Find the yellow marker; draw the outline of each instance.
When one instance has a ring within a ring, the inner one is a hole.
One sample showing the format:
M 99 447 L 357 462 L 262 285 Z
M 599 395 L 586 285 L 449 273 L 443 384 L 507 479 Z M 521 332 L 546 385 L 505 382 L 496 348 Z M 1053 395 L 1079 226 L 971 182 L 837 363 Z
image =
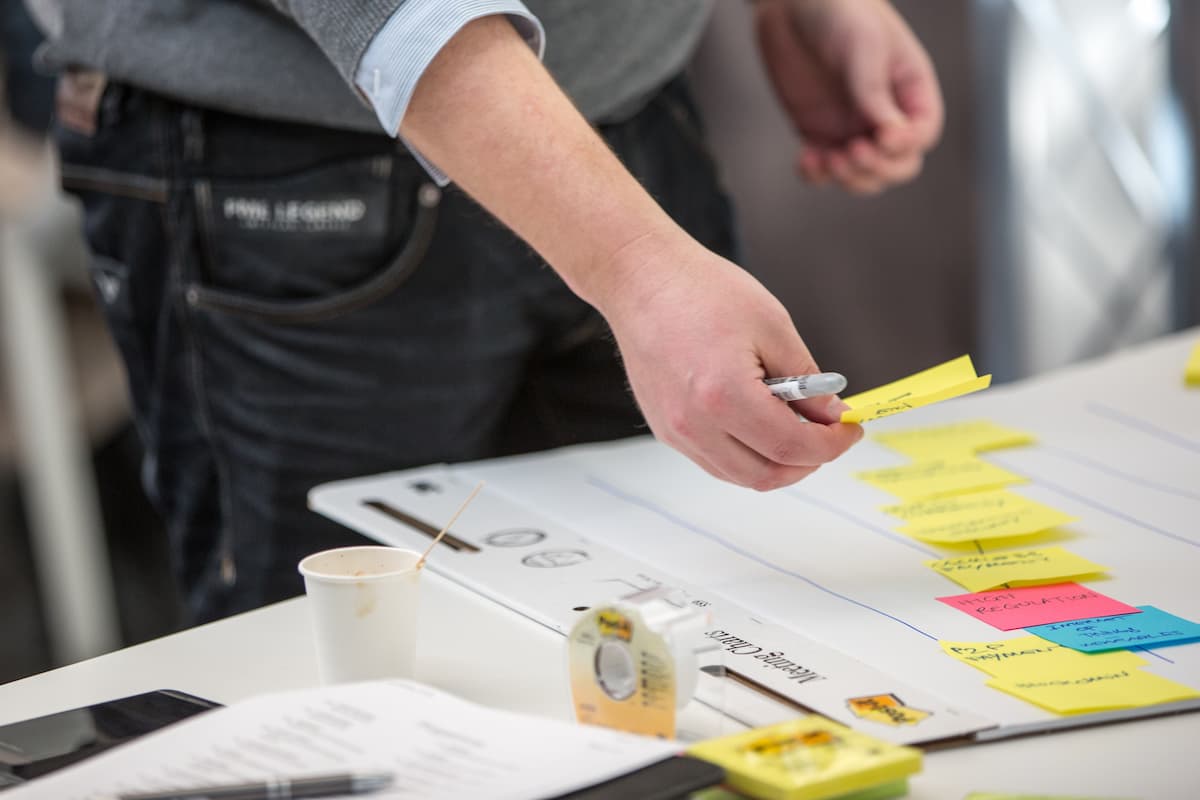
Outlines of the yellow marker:
M 951 456 L 931 459 L 897 467 L 892 467 L 856 473 L 855 477 L 905 500 L 912 501 L 949 495 L 993 489 L 1024 482 L 1025 478 L 982 460 L 969 456 Z
M 1075 517 L 1045 506 L 1033 506 L 1010 511 L 971 517 L 959 516 L 943 521 L 933 517 L 899 528 L 900 532 L 926 542 L 949 545 L 978 541 L 1030 536 L 1076 521 Z
M 880 387 L 843 399 L 850 409 L 842 413 L 841 422 L 860 423 L 878 419 L 983 389 L 990 385 L 990 375 L 978 377 L 969 355 L 958 358 Z
M 999 641 L 981 642 L 943 641 L 938 642 L 947 654 L 996 678 L 1015 679 L 1028 677 L 1043 678 L 1049 676 L 1057 678 L 1085 675 L 1098 671 L 1103 672 L 1135 669 L 1148 663 L 1144 658 L 1130 651 L 1114 651 L 1098 654 L 1083 653 L 1033 635 Z
M 1058 546 L 973 554 L 938 560 L 925 561 L 926 565 L 972 592 L 979 592 L 1006 584 L 1011 587 L 1051 583 L 1103 573 L 1106 568 Z
M 688 754 L 717 764 L 726 769 L 728 786 L 753 797 L 768 800 L 818 800 L 837 797 L 889 783 L 902 782 L 921 769 L 921 752 L 913 748 L 894 745 L 858 732 L 820 716 L 813 715 L 782 723 L 700 743 L 688 748 Z
M 1189 357 L 1185 367 L 1184 381 L 1186 385 L 1196 387 L 1200 386 L 1200 343 L 1197 343 L 1193 349 Z
M 1064 715 L 1153 705 L 1191 699 L 1200 698 L 1200 691 L 1141 669 L 1122 669 L 1112 670 L 1099 669 L 1086 673 L 1064 677 L 1030 676 L 1012 679 L 995 678 L 986 684 L 1055 713 Z
M 1026 432 L 1001 426 L 987 420 L 975 420 L 944 425 L 887 432 L 873 435 L 873 439 L 892 449 L 916 459 L 956 452 L 969 454 L 1032 444 L 1036 438 Z

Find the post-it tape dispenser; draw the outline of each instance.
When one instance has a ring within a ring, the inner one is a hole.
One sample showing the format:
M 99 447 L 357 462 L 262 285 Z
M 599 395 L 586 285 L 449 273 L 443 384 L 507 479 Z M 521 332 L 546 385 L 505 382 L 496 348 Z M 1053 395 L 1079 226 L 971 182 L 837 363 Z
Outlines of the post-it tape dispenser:
M 676 713 L 691 703 L 702 673 L 719 678 L 722 672 L 721 651 L 704 635 L 711 618 L 707 611 L 688 602 L 682 593 L 662 587 L 629 595 L 610 603 L 592 608 L 575 624 L 568 638 L 568 665 L 573 703 L 578 721 L 645 735 L 676 739 Z

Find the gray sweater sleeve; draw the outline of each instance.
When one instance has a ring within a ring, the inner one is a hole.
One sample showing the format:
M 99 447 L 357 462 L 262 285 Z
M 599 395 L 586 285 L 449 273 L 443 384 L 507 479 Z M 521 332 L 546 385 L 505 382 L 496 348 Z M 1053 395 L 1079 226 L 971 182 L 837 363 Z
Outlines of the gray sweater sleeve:
M 380 30 L 405 0 L 251 0 L 256 4 L 269 6 L 296 23 L 322 50 L 350 86 L 355 86 L 356 69 L 363 54 Z

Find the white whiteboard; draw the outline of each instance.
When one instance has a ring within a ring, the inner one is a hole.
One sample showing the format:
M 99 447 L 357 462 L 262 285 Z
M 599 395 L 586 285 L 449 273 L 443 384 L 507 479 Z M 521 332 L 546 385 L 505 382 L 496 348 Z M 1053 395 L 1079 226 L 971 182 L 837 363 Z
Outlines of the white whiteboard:
M 936 640 L 994 640 L 1023 635 L 1022 631 L 1003 633 L 933 599 L 964 590 L 922 565 L 943 551 L 892 531 L 897 521 L 877 510 L 894 498 L 850 477 L 856 471 L 903 463 L 906 459 L 868 440 L 797 486 L 762 494 L 716 481 L 669 448 L 646 438 L 456 466 L 448 470 L 458 484 L 487 480 L 488 491 L 643 564 L 655 575 L 668 575 L 727 599 L 752 613 L 943 699 L 949 706 L 991 720 L 997 727 L 981 736 L 1100 721 L 1099 714 L 1061 718 L 984 685 L 986 675 L 943 654 Z M 869 433 L 983 417 L 1036 434 L 1039 444 L 983 456 L 1031 480 L 1013 490 L 1077 516 L 1061 545 L 1109 568 L 1109 579 L 1084 582 L 1088 586 L 1132 605 L 1150 604 L 1188 619 L 1200 621 L 1200 446 L 1200 389 L 1184 389 L 1180 376 L 1198 330 L 1099 361 L 871 424 Z M 1149 651 L 1147 670 L 1200 688 L 1200 643 Z M 395 541 L 368 518 L 345 512 L 338 500 L 359 485 L 378 490 L 378 478 L 313 491 L 312 506 L 379 538 Z

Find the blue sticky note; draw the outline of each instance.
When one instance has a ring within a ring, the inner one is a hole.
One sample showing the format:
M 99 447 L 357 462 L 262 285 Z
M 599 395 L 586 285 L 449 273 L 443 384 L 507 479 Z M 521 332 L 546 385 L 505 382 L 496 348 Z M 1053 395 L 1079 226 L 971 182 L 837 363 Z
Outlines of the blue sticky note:
M 1138 607 L 1143 612 L 1138 614 L 1083 619 L 1026 627 L 1026 632 L 1081 652 L 1094 652 L 1141 647 L 1151 648 L 1200 640 L 1200 625 L 1147 605 Z

